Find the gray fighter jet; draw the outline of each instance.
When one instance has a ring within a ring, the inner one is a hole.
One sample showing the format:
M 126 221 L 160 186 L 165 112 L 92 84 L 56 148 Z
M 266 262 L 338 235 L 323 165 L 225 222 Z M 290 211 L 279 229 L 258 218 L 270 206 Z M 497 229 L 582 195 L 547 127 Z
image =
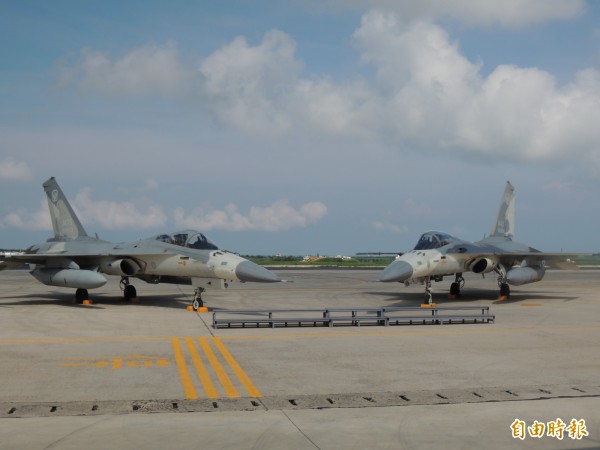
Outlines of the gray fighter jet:
M 500 293 L 500 299 L 504 299 L 510 296 L 510 285 L 518 286 L 538 281 L 544 277 L 547 263 L 551 263 L 553 267 L 577 269 L 576 265 L 568 263 L 567 259 L 576 257 L 581 255 L 558 253 L 544 253 L 524 244 L 513 241 L 515 212 L 514 203 L 514 189 L 511 183 L 507 183 L 490 237 L 474 243 L 462 240 L 441 231 L 429 231 L 422 235 L 413 250 L 400 255 L 380 273 L 379 282 L 401 282 L 408 285 L 414 282 L 424 283 L 425 289 L 425 301 L 432 304 L 431 281 L 441 281 L 444 276 L 455 275 L 455 279 L 450 288 L 450 297 L 457 297 L 465 282 L 462 274 L 469 271 L 480 274 L 496 273 Z
M 55 236 L 44 243 L 33 245 L 21 254 L 14 254 L 0 261 L 0 270 L 27 264 L 32 268 L 31 274 L 44 285 L 76 288 L 75 298 L 79 302 L 88 299 L 88 289 L 102 287 L 107 281 L 104 275 L 121 276 L 121 288 L 126 301 L 137 297 L 136 289 L 130 282 L 130 278 L 137 278 L 152 284 L 165 283 L 191 285 L 195 287 L 193 304 L 194 311 L 204 304 L 200 295 L 208 288 L 227 288 L 226 281 L 257 282 L 276 282 L 281 281 L 276 275 L 265 268 L 234 254 L 221 250 L 198 231 L 188 230 L 156 236 L 136 242 L 115 244 L 88 236 L 53 176 L 43 184 L 47 198 Z

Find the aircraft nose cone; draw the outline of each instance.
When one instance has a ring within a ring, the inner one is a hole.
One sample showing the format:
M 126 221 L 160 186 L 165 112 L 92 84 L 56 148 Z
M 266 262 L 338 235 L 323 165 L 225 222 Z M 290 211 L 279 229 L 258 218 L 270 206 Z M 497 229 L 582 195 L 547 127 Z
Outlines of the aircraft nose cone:
M 277 275 L 265 268 L 250 261 L 243 261 L 237 265 L 235 272 L 236 276 L 240 281 L 247 282 L 277 282 L 281 281 Z
M 413 269 L 411 265 L 404 261 L 394 261 L 384 269 L 381 273 L 379 277 L 379 281 L 384 282 L 390 282 L 395 281 L 402 282 L 407 280 L 411 277 L 413 273 Z

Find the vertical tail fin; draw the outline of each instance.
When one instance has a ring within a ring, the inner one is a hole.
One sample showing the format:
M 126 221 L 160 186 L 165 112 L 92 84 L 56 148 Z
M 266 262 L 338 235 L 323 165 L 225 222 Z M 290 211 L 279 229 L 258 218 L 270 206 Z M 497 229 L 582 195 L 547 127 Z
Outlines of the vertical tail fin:
M 514 237 L 515 205 L 514 188 L 512 184 L 508 181 L 499 207 L 496 219 L 491 232 L 491 236 Z
M 47 196 L 51 219 L 56 239 L 74 239 L 80 237 L 86 237 L 87 235 L 81 223 L 74 212 L 54 177 L 52 177 L 43 184 L 44 189 Z

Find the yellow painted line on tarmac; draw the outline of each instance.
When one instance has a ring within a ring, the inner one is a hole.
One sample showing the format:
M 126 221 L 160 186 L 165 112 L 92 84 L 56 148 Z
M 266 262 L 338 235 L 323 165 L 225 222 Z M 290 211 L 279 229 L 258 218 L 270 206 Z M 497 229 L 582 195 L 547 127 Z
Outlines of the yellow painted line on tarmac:
M 219 394 L 216 389 L 197 351 L 196 345 L 194 343 L 193 339 L 189 337 L 185 339 L 186 344 L 196 370 L 197 375 L 208 398 L 219 398 Z
M 261 393 L 252 382 L 248 376 L 245 372 L 233 357 L 225 346 L 218 337 L 214 337 L 213 341 L 215 345 L 229 365 L 236 375 L 240 382 L 244 387 L 249 395 L 256 398 L 263 397 Z
M 186 399 L 198 399 L 198 394 L 194 386 L 187 367 L 180 342 L 178 338 L 171 338 L 172 347 L 176 363 L 179 373 L 181 382 L 185 392 Z
M 231 398 L 237 398 L 242 396 L 238 392 L 212 350 L 206 338 L 200 337 L 198 339 L 205 354 L 210 364 L 214 370 L 220 382 L 224 389 L 227 396 Z

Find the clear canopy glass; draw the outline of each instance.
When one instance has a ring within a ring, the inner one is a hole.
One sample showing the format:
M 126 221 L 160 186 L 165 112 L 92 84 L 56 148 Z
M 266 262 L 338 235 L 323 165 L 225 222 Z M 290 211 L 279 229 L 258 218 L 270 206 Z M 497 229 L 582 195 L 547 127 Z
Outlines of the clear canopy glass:
M 218 250 L 218 247 L 207 239 L 205 235 L 197 231 L 191 230 L 186 230 L 168 234 L 162 234 L 157 236 L 156 239 L 170 244 L 196 249 L 213 250 Z
M 422 235 L 413 250 L 421 250 L 434 249 L 442 247 L 451 243 L 457 240 L 457 239 L 450 235 L 446 233 L 435 231 L 431 231 L 425 233 Z

